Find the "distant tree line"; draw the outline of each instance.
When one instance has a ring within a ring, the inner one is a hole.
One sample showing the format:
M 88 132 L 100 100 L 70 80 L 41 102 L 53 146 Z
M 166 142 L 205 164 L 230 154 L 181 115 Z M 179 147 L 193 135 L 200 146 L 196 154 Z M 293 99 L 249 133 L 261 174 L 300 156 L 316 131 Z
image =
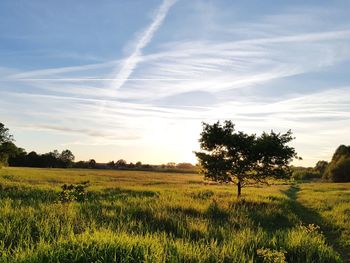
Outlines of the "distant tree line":
M 32 151 L 28 153 L 22 148 L 16 146 L 13 137 L 3 123 L 0 123 L 0 167 L 6 165 L 14 166 L 35 167 L 46 167 L 65 168 L 72 167 L 75 158 L 72 152 L 68 149 L 61 152 L 55 150 L 51 152 L 43 154 L 37 154 L 36 152 Z
M 280 175 L 287 171 L 294 180 L 305 180 L 320 179 L 333 182 L 350 182 L 350 146 L 340 145 L 336 150 L 330 162 L 321 160 L 313 167 L 290 167 L 293 172 L 289 173 L 287 164 L 295 154 L 294 149 L 284 145 L 292 139 L 290 132 L 286 134 L 265 133 L 260 137 L 245 134 L 241 132 L 235 132 L 233 123 L 227 122 L 223 125 L 216 123 L 212 125 L 204 124 L 200 141 L 203 152 L 195 152 L 201 163 L 200 167 L 188 163 L 170 163 L 159 165 L 144 164 L 140 162 L 128 163 L 123 159 L 106 163 L 98 163 L 93 159 L 75 162 L 75 157 L 71 151 L 67 149 L 60 152 L 56 150 L 42 154 L 32 151 L 28 153 L 22 148 L 16 146 L 13 137 L 4 124 L 0 123 L 0 166 L 36 167 L 49 168 L 78 168 L 101 169 L 144 170 L 167 172 L 196 172 L 201 169 L 207 172 L 207 177 L 220 181 L 230 181 L 237 170 L 245 172 L 244 177 L 259 180 L 268 174 L 276 173 Z M 213 154 L 208 154 L 211 150 Z M 231 163 L 232 159 L 236 162 Z M 229 150 L 231 147 L 234 151 Z
M 291 169 L 292 169 L 292 173 L 291 178 L 295 180 L 318 180 L 322 178 L 322 172 L 316 169 L 316 165 L 315 167 L 310 167 L 292 166 Z
M 78 168 L 101 169 L 112 169 L 135 170 L 145 170 L 174 172 L 178 171 L 185 172 L 194 172 L 197 167 L 189 163 L 181 163 L 177 164 L 172 162 L 167 164 L 159 165 L 142 164 L 140 161 L 135 163 L 127 163 L 123 158 L 116 161 L 111 161 L 107 163 L 98 163 L 93 159 L 86 161 L 82 161 L 74 162 L 75 157 L 71 151 L 67 149 L 60 152 L 57 149 L 47 153 L 41 154 L 32 151 L 28 153 L 22 148 L 18 147 L 15 145 L 13 136 L 10 134 L 9 129 L 4 126 L 4 124 L 0 123 L 0 166 L 34 167 L 51 168 Z
M 130 162 L 129 164 L 125 159 L 120 159 L 116 161 L 111 161 L 107 163 L 97 163 L 93 158 L 88 161 L 80 161 L 73 163 L 72 168 L 79 168 L 102 169 L 106 169 L 129 170 L 146 170 L 168 172 L 196 172 L 198 169 L 198 167 L 190 163 L 171 163 L 159 165 L 144 164 L 139 161 L 135 163 Z
M 21 148 L 17 148 L 17 153 L 13 154 L 14 155 L 9 156 L 7 162 L 9 166 L 28 167 L 35 167 L 58 168 L 68 168 L 73 167 L 75 157 L 71 151 L 67 149 L 62 151 L 61 153 L 56 150 L 48 153 L 39 154 L 34 151 L 27 153 Z

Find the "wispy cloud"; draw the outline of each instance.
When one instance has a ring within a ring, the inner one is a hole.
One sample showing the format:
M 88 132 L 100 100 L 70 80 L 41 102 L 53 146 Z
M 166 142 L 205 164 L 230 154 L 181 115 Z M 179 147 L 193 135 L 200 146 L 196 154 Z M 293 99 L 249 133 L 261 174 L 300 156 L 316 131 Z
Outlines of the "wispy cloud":
M 123 61 L 119 70 L 116 76 L 115 81 L 113 84 L 114 88 L 119 89 L 127 80 L 139 62 L 141 61 L 142 49 L 146 47 L 152 39 L 157 30 L 159 29 L 163 22 L 168 12 L 171 7 L 177 0 L 164 0 L 162 4 L 157 11 L 154 16 L 151 24 L 147 27 L 145 31 L 142 32 L 136 42 L 133 52 Z
M 293 35 L 233 41 L 185 41 L 166 44 L 159 52 L 143 56 L 143 65 L 134 71 L 134 78 L 140 78 L 146 76 L 155 80 L 151 82 L 137 82 L 130 78 L 128 84 L 128 88 L 115 95 L 120 98 L 148 99 L 153 98 L 157 99 L 182 93 L 193 91 L 218 92 L 235 89 L 250 87 L 270 81 L 304 73 L 313 72 L 350 58 L 348 41 L 350 40 L 350 31 L 334 31 L 330 32 L 305 33 Z M 166 79 L 179 79 L 176 81 L 167 81 Z
M 15 74 L 8 75 L 7 74 L 6 79 L 21 80 L 25 80 L 35 78 L 43 78 L 48 76 L 55 77 L 60 76 L 60 74 L 67 74 L 78 72 L 86 72 L 90 70 L 95 70 L 103 68 L 106 68 L 110 70 L 113 66 L 114 67 L 120 63 L 120 60 L 112 60 L 114 61 L 110 61 L 101 63 L 89 64 L 77 66 L 71 66 L 55 68 L 49 68 L 22 72 L 18 72 Z M 62 79 L 63 77 L 67 75 L 63 75 Z
M 78 129 L 68 127 L 51 125 L 41 124 L 37 124 L 39 125 L 33 125 L 23 126 L 23 128 L 30 129 L 38 131 L 42 130 L 53 131 L 60 133 L 66 133 L 70 134 L 71 133 L 81 135 L 89 136 L 95 138 L 102 138 L 112 140 L 116 142 L 128 140 L 135 140 L 141 138 L 138 136 L 128 135 L 114 134 L 110 133 L 104 131 L 104 132 L 92 129 Z

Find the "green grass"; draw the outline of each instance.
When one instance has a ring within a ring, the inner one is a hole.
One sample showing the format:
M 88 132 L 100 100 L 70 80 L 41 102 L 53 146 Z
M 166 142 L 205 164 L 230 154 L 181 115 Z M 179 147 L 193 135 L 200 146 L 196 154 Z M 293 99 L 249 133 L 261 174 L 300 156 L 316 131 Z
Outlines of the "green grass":
M 130 171 L 3 168 L 0 172 L 0 262 L 285 262 L 344 262 L 349 260 L 350 236 L 350 184 L 328 184 L 322 183 L 286 184 L 278 183 L 268 187 L 264 186 L 244 188 L 242 201 L 236 200 L 236 189 L 231 185 L 206 184 L 200 176 L 195 174 L 185 174 Z M 61 184 L 77 183 L 90 180 L 87 202 L 59 203 L 59 195 Z

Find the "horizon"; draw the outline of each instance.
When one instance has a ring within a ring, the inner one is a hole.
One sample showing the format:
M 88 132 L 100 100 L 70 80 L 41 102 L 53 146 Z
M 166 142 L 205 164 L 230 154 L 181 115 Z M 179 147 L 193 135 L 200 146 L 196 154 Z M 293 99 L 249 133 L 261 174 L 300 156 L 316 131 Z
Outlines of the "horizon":
M 290 128 L 296 138 L 291 145 L 304 160 L 291 163 L 296 166 L 313 166 L 319 160 L 329 161 L 336 148 L 342 144 L 350 145 L 350 135 L 345 130 L 350 124 L 350 76 L 347 69 L 350 65 L 350 20 L 348 13 L 350 2 L 340 1 L 282 1 L 249 1 L 241 2 L 197 0 L 193 1 L 174 0 L 81 2 L 77 1 L 42 2 L 38 1 L 25 2 L 16 0 L 0 2 L 0 118 L 14 136 L 17 145 L 28 151 L 42 153 L 54 150 L 70 149 L 76 157 L 76 161 L 94 159 L 100 164 L 121 159 L 134 163 L 138 161 L 152 164 L 197 162 L 193 151 L 198 150 L 202 121 L 211 123 L 221 120 L 232 120 L 237 131 L 260 134 L 264 131 L 286 132 Z

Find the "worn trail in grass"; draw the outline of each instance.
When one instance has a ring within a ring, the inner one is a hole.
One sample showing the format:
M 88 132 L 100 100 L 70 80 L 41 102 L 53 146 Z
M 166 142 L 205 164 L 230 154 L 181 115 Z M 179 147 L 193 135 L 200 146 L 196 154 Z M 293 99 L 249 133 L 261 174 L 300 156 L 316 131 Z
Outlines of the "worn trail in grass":
M 332 245 L 335 250 L 340 253 L 346 262 L 350 262 L 350 248 L 343 246 L 338 242 L 341 238 L 341 233 L 342 229 L 332 223 L 329 219 L 322 217 L 320 213 L 313 209 L 304 205 L 299 202 L 297 196 L 300 191 L 300 186 L 297 184 L 291 186 L 287 191 L 283 191 L 289 198 L 290 203 L 290 207 L 295 214 L 299 217 L 301 222 L 306 225 L 313 224 L 319 227 L 326 237 L 328 243 Z
M 320 227 L 327 240 L 339 254 L 341 254 L 345 262 L 350 262 L 350 231 L 349 227 L 350 209 L 350 188 L 348 184 L 305 183 L 292 185 L 287 191 L 283 191 L 290 199 L 292 202 L 291 208 L 304 224 L 314 224 Z

